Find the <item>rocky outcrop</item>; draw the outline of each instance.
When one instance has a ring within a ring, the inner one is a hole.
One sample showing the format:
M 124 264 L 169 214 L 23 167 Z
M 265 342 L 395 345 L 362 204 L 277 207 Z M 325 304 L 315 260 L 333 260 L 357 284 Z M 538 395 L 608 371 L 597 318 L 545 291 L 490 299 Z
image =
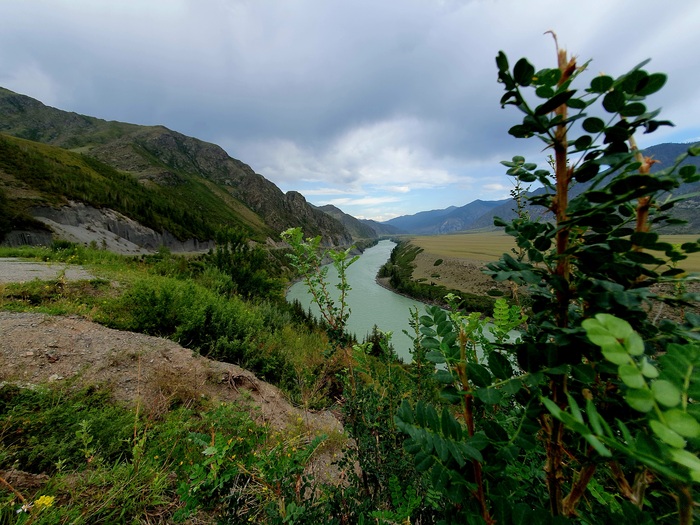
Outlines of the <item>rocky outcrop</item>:
M 77 202 L 70 202 L 69 205 L 58 208 L 38 207 L 32 209 L 32 215 L 46 225 L 60 238 L 85 245 L 95 242 L 98 246 L 121 254 L 137 254 L 153 252 L 163 245 L 174 252 L 202 252 L 214 247 L 214 241 L 201 241 L 194 239 L 180 241 L 167 231 L 157 232 L 111 209 L 99 209 Z M 50 244 L 44 236 L 26 237 L 22 240 L 35 242 L 25 242 L 22 244 Z

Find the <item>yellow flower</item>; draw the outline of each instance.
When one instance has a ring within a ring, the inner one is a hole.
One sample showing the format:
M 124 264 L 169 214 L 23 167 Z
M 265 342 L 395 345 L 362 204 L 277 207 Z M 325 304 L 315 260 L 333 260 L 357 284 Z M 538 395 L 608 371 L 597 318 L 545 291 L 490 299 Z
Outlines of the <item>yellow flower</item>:
M 52 506 L 54 502 L 55 498 L 54 496 L 48 496 L 44 495 L 40 497 L 34 502 L 34 505 L 38 508 L 42 508 L 46 507 L 47 508 Z

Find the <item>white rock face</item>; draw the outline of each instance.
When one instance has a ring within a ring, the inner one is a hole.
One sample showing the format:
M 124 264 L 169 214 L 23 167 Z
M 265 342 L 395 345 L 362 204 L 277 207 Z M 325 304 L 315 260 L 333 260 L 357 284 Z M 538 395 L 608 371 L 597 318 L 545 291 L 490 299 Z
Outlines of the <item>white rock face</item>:
M 159 233 L 152 229 L 144 226 L 120 213 L 108 208 L 98 209 L 79 202 L 70 202 L 69 205 L 56 209 L 48 207 L 39 207 L 32 210 L 32 215 L 51 228 L 55 237 L 88 246 L 94 240 L 98 246 L 114 252 L 128 255 L 151 253 L 163 245 L 174 252 L 204 252 L 214 247 L 214 241 L 199 241 L 195 239 L 181 241 L 168 232 Z M 37 241 L 30 244 L 45 244 L 47 239 L 35 235 Z M 17 240 L 33 238 L 16 234 Z M 12 239 L 9 235 L 7 241 Z

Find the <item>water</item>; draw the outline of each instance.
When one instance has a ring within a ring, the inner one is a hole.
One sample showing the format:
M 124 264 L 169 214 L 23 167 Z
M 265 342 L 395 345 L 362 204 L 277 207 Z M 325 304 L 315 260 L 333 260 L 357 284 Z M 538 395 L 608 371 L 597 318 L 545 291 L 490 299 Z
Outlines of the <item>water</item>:
M 392 343 L 397 354 L 407 363 L 411 360 L 410 350 L 413 342 L 402 330 L 412 333 L 409 324 L 410 308 L 417 308 L 420 314 L 424 313 L 424 303 L 394 293 L 378 285 L 375 280 L 379 268 L 388 260 L 395 243 L 385 240 L 366 250 L 354 264 L 350 266 L 347 272 L 348 281 L 352 288 L 347 299 L 351 312 L 347 325 L 347 331 L 356 335 L 358 341 L 362 341 L 371 332 L 374 325 L 384 332 L 393 331 Z M 287 295 L 288 301 L 299 300 L 306 311 L 311 306 L 311 311 L 319 315 L 318 306 L 311 305 L 311 296 L 303 283 L 299 282 L 291 287 Z M 328 273 L 328 280 L 334 285 L 339 282 L 336 272 L 331 268 Z M 338 293 L 337 288 L 331 288 Z

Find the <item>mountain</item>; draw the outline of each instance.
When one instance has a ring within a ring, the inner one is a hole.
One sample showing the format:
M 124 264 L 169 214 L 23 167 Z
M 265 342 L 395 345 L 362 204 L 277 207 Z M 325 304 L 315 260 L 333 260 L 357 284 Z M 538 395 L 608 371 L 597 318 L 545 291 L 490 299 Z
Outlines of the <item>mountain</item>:
M 193 234 L 198 241 L 209 241 L 214 230 L 222 226 L 242 228 L 256 241 L 277 240 L 280 232 L 292 226 L 302 226 L 306 235 L 322 235 L 325 244 L 346 245 L 352 243 L 352 237 L 339 221 L 312 206 L 297 192 L 283 193 L 279 188 L 239 160 L 232 158 L 220 147 L 160 126 L 145 126 L 99 119 L 49 107 L 32 98 L 0 88 L 0 130 L 5 148 L 13 151 L 14 165 L 5 162 L 0 168 L 0 198 L 8 201 L 19 226 L 26 227 L 42 208 L 63 209 L 77 202 L 92 209 L 108 209 L 119 214 L 119 220 L 133 219 L 141 224 L 147 211 L 133 217 L 137 200 L 143 207 L 150 197 L 164 207 L 173 206 L 179 211 L 171 213 L 170 224 L 176 231 L 166 229 L 162 217 L 154 217 L 147 226 L 162 236 L 167 233 L 181 241 Z M 38 177 L 27 177 L 32 162 L 42 164 L 45 177 L 51 178 L 54 167 L 62 172 L 60 179 L 71 183 L 47 191 L 48 182 L 37 183 Z M 122 202 L 120 183 L 132 191 L 131 207 Z M 88 179 L 93 187 L 90 192 L 72 191 Z M 60 220 L 81 220 L 71 211 L 71 217 L 54 217 Z M 106 172 L 110 172 L 110 191 L 104 185 Z M 104 198 L 97 198 L 95 193 L 104 193 Z M 70 194 L 62 192 L 72 186 Z
M 324 205 L 317 208 L 339 221 L 345 227 L 352 237 L 354 241 L 365 239 L 376 239 L 378 236 L 375 230 L 369 225 L 352 216 L 345 213 L 338 208 L 332 205 Z
M 440 221 L 442 217 L 448 214 L 457 208 L 451 205 L 449 208 L 436 210 L 424 211 L 411 215 L 400 216 L 381 223 L 383 224 L 397 228 L 403 233 L 417 233 L 426 229 Z
M 505 200 L 499 201 L 488 201 L 476 200 L 461 207 L 452 206 L 446 209 L 421 212 L 414 215 L 397 217 L 381 224 L 396 227 L 406 233 L 429 235 L 450 233 L 472 229 L 475 222 L 490 211 L 508 201 Z
M 511 198 L 498 201 L 474 201 L 462 207 L 450 207 L 445 209 L 420 212 L 413 215 L 403 216 L 380 223 L 381 225 L 400 228 L 403 233 L 429 235 L 474 230 L 494 229 L 494 218 L 499 217 L 507 221 L 516 218 L 515 204 Z M 694 196 L 674 207 L 674 213 L 677 218 L 686 220 L 687 224 L 673 227 L 673 233 L 700 233 L 700 196 Z M 644 149 L 644 155 L 652 157 L 660 163 L 652 165 L 652 172 L 672 166 L 680 155 L 686 152 L 690 144 L 664 143 Z M 692 194 L 700 191 L 700 183 L 683 184 L 679 190 L 679 194 Z M 525 206 L 533 218 L 537 213 L 546 220 L 547 215 L 541 207 Z M 571 195 L 575 196 L 582 192 L 591 183 L 577 184 L 572 187 Z M 700 157 L 687 157 L 683 164 L 696 165 L 700 170 Z M 539 188 L 526 195 L 536 195 L 544 193 L 544 188 Z
M 378 237 L 397 235 L 403 233 L 399 228 L 386 224 L 378 222 L 374 220 L 366 219 L 362 219 L 362 222 L 366 224 L 372 228 Z

